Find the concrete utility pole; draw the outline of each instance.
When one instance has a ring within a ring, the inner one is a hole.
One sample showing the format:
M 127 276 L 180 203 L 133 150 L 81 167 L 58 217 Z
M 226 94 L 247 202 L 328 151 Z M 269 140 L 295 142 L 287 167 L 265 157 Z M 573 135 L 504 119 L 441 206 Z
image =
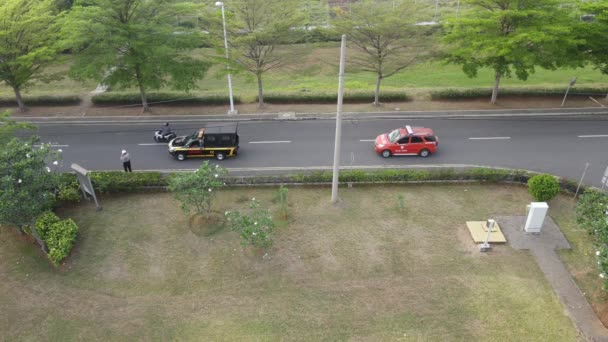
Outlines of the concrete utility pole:
M 228 62 L 229 56 L 227 38 L 226 23 L 225 16 L 224 3 L 220 1 L 215 3 L 216 6 L 221 7 L 222 20 L 223 26 L 224 43 L 225 49 L 225 57 Z M 228 114 L 238 114 L 234 107 L 234 102 L 233 98 L 232 85 L 230 67 L 227 63 L 228 77 L 229 98 L 230 104 L 230 109 Z
M 332 186 L 332 194 L 331 203 L 338 203 L 338 185 L 339 175 L 341 140 L 341 117 L 343 104 L 344 82 L 344 78 L 346 46 L 346 35 L 342 35 L 341 42 L 340 58 L 339 77 L 339 84 L 337 104 L 336 126 L 334 158 Z

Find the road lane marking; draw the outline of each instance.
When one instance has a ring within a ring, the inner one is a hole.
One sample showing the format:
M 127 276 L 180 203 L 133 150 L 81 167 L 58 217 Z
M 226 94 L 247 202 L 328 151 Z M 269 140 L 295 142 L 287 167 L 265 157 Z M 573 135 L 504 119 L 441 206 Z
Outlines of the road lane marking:
M 470 137 L 469 140 L 507 140 L 511 139 L 511 137 Z
M 361 139 L 360 142 L 375 142 L 375 139 Z
M 53 144 L 46 144 L 44 145 L 49 145 L 51 147 L 69 147 L 69 145 Z M 42 145 L 40 144 L 37 144 L 32 146 L 36 147 L 40 147 Z
M 137 145 L 142 146 L 154 146 L 161 145 L 166 146 L 169 144 L 167 143 L 142 143 Z
M 578 138 L 593 138 L 608 137 L 608 135 L 579 135 Z
M 291 141 L 253 141 L 248 143 L 253 144 L 265 144 L 282 143 L 291 143 Z

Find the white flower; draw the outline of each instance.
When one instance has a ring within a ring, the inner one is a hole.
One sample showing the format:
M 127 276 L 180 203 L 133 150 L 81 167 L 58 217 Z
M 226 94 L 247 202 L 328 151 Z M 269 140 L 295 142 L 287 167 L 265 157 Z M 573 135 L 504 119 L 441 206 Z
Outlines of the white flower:
M 229 211 L 227 211 L 226 210 L 225 215 L 227 215 L 231 212 Z
M 49 172 L 50 174 L 51 170 L 47 165 L 46 169 L 48 173 Z
M 601 252 L 599 250 L 597 251 L 596 252 L 596 256 L 600 256 Z
M 219 178 L 217 177 L 220 175 L 216 174 L 214 176 L 215 178 Z
M 53 165 L 58 165 L 58 161 L 53 161 Z
M 252 235 L 255 236 L 256 236 L 256 232 L 252 232 Z
M 30 158 L 30 154 L 26 154 L 26 157 L 29 158 Z
M 219 166 L 220 165 L 215 165 L 215 168 L 218 168 Z
M 254 221 L 254 225 L 257 225 L 259 223 L 255 222 Z
M 252 201 L 255 201 L 255 198 L 252 198 Z
M 605 278 L 605 274 L 604 273 L 600 273 L 602 274 L 599 274 L 600 278 L 603 278 L 601 279 Z
M 23 183 L 22 182 L 21 178 L 20 180 L 19 178 L 17 182 L 19 183 L 17 184 L 19 184 Z
M 64 152 L 61 150 L 63 149 L 61 149 L 56 150 L 60 153 Z
M 210 192 L 213 190 L 210 188 L 207 190 Z

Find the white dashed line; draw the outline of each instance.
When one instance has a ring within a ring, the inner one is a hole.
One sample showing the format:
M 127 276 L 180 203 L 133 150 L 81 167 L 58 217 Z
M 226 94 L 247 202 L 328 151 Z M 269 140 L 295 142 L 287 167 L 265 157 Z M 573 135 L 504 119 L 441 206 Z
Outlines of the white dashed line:
M 507 140 L 511 139 L 511 137 L 470 137 L 469 140 Z
M 248 143 L 253 144 L 266 144 L 283 143 L 291 143 L 291 141 L 253 141 Z
M 608 135 L 579 135 L 578 138 L 597 138 L 608 137 Z
M 49 145 L 51 147 L 69 147 L 69 145 L 52 144 L 46 144 Z M 38 144 L 37 145 L 33 145 L 34 147 L 38 147 L 42 146 Z
M 375 142 L 375 139 L 361 139 L 360 142 Z

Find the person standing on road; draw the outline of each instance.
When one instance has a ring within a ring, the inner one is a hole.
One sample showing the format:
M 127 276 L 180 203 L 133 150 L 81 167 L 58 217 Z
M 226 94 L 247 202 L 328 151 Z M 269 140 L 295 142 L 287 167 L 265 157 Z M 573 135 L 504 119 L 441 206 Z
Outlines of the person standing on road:
M 132 172 L 130 156 L 128 152 L 126 150 L 122 150 L 122 153 L 120 158 L 123 164 L 124 171 L 127 172 Z

